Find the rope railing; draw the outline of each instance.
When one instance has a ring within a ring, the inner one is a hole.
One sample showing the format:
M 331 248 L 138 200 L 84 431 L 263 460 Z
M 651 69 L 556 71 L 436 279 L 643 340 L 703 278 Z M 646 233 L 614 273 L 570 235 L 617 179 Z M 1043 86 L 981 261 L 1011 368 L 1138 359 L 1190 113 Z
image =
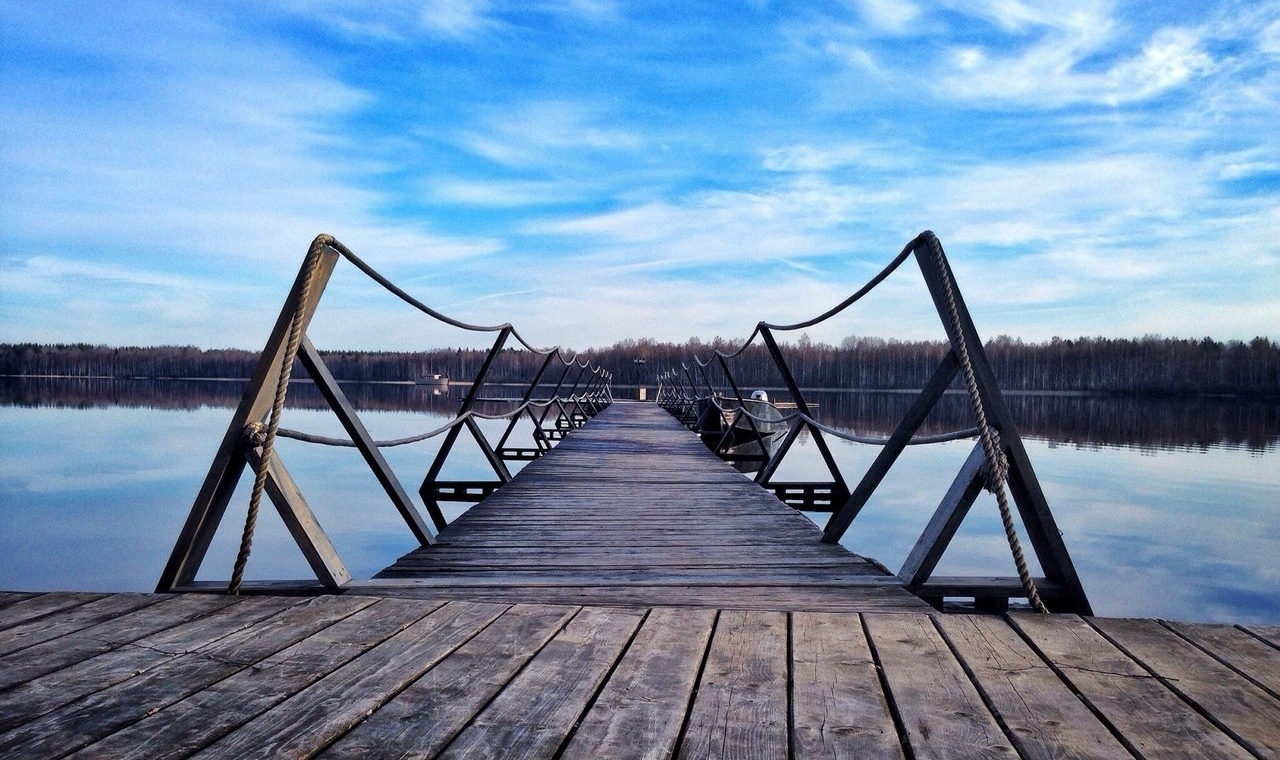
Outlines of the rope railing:
M 704 400 L 723 413 L 736 413 L 760 423 L 786 423 L 789 427 L 797 423 L 803 423 L 818 428 L 823 432 L 849 442 L 873 445 L 883 445 L 889 442 L 891 438 L 865 436 L 823 423 L 810 415 L 795 411 L 783 414 L 776 418 L 754 413 L 747 409 L 724 404 L 720 401 L 725 396 L 713 395 L 708 397 L 691 398 L 690 401 Z M 921 435 L 914 435 L 905 445 L 924 445 L 978 438 L 982 433 L 982 429 L 977 426 L 940 433 Z
M 257 366 L 156 589 L 163 592 L 192 583 L 245 466 L 253 465 L 254 480 L 241 539 L 227 591 L 234 594 L 240 592 L 264 493 L 270 495 L 322 584 L 339 587 L 350 577 L 275 450 L 278 437 L 309 443 L 357 448 L 416 537 L 423 545 L 434 543 L 434 535 L 380 452 L 383 447 L 401 446 L 445 435 L 419 491 L 437 530 L 446 524 L 438 502 L 452 500 L 449 494 L 475 486 L 440 480 L 441 469 L 461 431 L 471 432 L 498 479 L 480 488 L 485 494 L 512 479 L 503 457 L 528 458 L 545 453 L 557 439 L 612 403 L 611 374 L 584 356 L 566 356 L 559 347 L 537 348 L 508 323 L 481 326 L 448 316 L 415 298 L 331 236 L 321 234 L 314 239 Z M 496 337 L 451 421 L 426 433 L 390 440 L 374 440 L 305 333 L 339 259 L 345 259 L 382 288 L 421 313 L 445 325 L 471 332 L 496 333 Z M 519 404 L 496 414 L 477 409 L 480 390 L 509 338 L 544 360 Z M 301 432 L 281 426 L 294 361 L 300 361 L 349 434 L 347 439 Z M 518 422 L 526 417 L 533 421 L 533 449 L 504 448 Z M 506 419 L 509 423 L 497 447 L 490 445 L 477 421 Z M 563 368 L 559 379 L 547 395 L 537 393 L 545 371 L 556 362 Z
M 1022 591 L 1033 609 L 1048 610 L 1032 575 L 1011 513 L 1010 494 L 1014 497 L 1046 574 L 1055 585 L 1060 608 L 1087 612 L 1090 608 L 998 388 L 937 236 L 926 230 L 910 242 L 882 269 L 849 297 L 813 318 L 786 324 L 760 321 L 743 344 L 729 351 L 716 346 L 705 360 L 695 355 L 692 368 L 685 364 L 660 374 L 657 401 L 687 424 L 736 425 L 739 421 L 785 427 L 781 445 L 763 460 L 755 480 L 782 493 L 788 485 L 772 482 L 779 465 L 802 430 L 809 430 L 833 481 L 821 492 L 831 494 L 831 515 L 824 532 L 824 540 L 835 542 L 841 538 L 904 447 L 976 438 L 982 464 L 975 476 L 994 495 Z M 871 293 L 914 255 L 952 348 L 895 432 L 888 437 L 860 435 L 820 421 L 808 404 L 773 333 L 807 329 L 831 320 Z M 747 409 L 729 363 L 741 357 L 757 339 L 762 339 L 797 409 L 786 414 L 762 415 Z M 910 576 L 911 584 L 923 587 L 956 528 L 972 502 L 969 488 L 953 486 L 926 531 L 932 543 L 914 550 L 901 574 Z M 975 425 L 942 433 L 924 434 L 917 432 L 956 374 L 962 375 Z M 881 453 L 854 490 L 848 489 L 823 435 L 851 442 L 881 446 Z M 714 447 L 736 442 L 727 435 L 703 436 Z M 1017 488 L 1010 487 L 1011 455 L 1017 464 Z M 712 379 L 717 367 L 724 375 L 718 382 Z
M 548 399 L 526 402 L 511 410 L 500 414 L 478 412 L 473 410 L 452 418 L 445 424 L 427 432 L 406 437 L 372 441 L 379 448 L 392 448 L 421 442 L 436 437 L 461 424 L 470 418 L 489 420 L 506 420 L 531 408 L 542 409 L 561 403 L 571 404 L 575 403 L 601 400 L 585 396 L 565 397 L 556 396 Z M 337 438 L 285 428 L 278 428 L 277 437 L 326 446 L 355 448 L 360 444 L 348 438 Z M 250 438 L 253 445 L 263 445 L 258 441 L 265 441 L 265 427 L 256 422 Z M 259 435 L 257 426 L 261 426 L 263 432 Z

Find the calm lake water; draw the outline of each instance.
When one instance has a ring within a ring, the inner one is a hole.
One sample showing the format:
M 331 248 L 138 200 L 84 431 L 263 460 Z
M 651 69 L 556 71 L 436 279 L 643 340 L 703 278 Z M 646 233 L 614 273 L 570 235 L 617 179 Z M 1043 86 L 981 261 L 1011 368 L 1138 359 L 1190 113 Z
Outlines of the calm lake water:
M 1280 403 L 1230 400 L 1130 400 L 1053 396 L 1009 396 L 1034 466 L 1098 615 L 1280 624 Z M 0 590 L 152 590 L 224 430 L 241 387 L 238 383 L 0 380 Z M 354 449 L 321 448 L 284 440 L 280 452 L 354 576 L 367 578 L 416 544 Z M 961 442 L 909 448 L 845 537 L 848 548 L 898 568 L 973 444 Z M 351 387 L 350 392 L 376 439 L 413 435 L 438 426 L 457 401 L 410 385 Z M 992 497 L 982 496 L 937 570 L 942 574 L 1012 574 L 1012 565 Z M 840 427 L 866 434 L 886 433 L 911 400 L 911 395 L 887 393 L 814 393 L 820 417 Z M 264 509 L 249 566 L 249 578 L 309 578 L 311 573 L 273 511 Z M 201 579 L 228 578 L 251 483 L 245 478 L 202 570 Z M 407 489 L 414 494 L 439 444 L 433 440 L 384 452 Z M 874 446 L 832 442 L 845 478 L 854 484 L 877 453 Z M 293 408 L 286 415 L 286 427 L 340 436 L 332 414 L 317 408 Z M 818 479 L 824 468 L 808 441 L 784 463 L 779 479 Z M 445 473 L 452 478 L 488 478 L 487 466 L 471 450 L 459 449 Z M 935 431 L 963 426 L 964 398 L 950 396 L 930 425 Z M 290 393 L 299 407 L 318 406 L 313 390 L 303 385 Z

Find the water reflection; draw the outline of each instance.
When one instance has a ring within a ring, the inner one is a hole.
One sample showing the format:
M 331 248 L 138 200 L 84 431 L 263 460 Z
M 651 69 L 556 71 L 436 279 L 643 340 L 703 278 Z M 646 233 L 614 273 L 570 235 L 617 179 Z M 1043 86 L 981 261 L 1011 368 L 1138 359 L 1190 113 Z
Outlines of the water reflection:
M 1031 458 L 1098 614 L 1280 624 L 1280 573 L 1273 558 L 1280 543 L 1280 415 L 1275 404 L 1225 399 L 1198 402 L 1011 395 L 1010 405 L 1025 435 Z M 9 380 L 0 383 L 0 589 L 151 590 L 238 400 L 243 384 L 227 382 Z M 285 440 L 280 453 L 355 576 L 367 577 L 413 546 L 412 537 L 357 454 L 348 449 L 320 449 Z M 908 449 L 845 538 L 850 548 L 898 568 L 972 445 L 963 441 Z M 458 398 L 432 395 L 419 385 L 347 385 L 347 390 L 375 438 L 395 438 L 429 430 L 454 410 Z M 1009 574 L 1011 566 L 993 501 L 983 496 L 938 568 L 939 573 Z M 913 399 L 908 394 L 814 394 L 820 417 L 861 433 L 888 433 Z M 310 572 L 277 517 L 262 518 L 248 575 L 253 578 L 304 578 Z M 202 579 L 228 576 L 249 490 L 243 482 L 202 571 Z M 313 389 L 301 382 L 292 391 L 287 426 L 339 436 L 341 428 Z M 392 468 L 413 494 L 440 440 L 385 451 Z M 845 476 L 854 480 L 867 468 L 878 447 L 839 443 L 833 447 Z M 783 479 L 817 478 L 822 467 L 811 446 L 803 446 L 784 464 Z M 461 447 L 445 476 L 464 479 L 489 477 L 477 452 Z M 965 425 L 965 398 L 947 396 L 929 429 L 939 431 Z M 519 391 L 495 388 L 484 395 L 509 396 Z
M 1261 451 L 1280 443 L 1280 401 L 1237 397 L 1180 398 L 1014 393 L 1005 398 L 1024 437 L 1078 446 L 1128 446 L 1154 450 L 1176 448 L 1204 450 L 1217 445 Z M 245 381 L 84 378 L 9 378 L 0 378 L 0 406 L 85 408 L 119 406 L 157 409 L 192 409 L 204 407 L 235 407 L 244 389 Z M 915 399 L 915 393 L 812 391 L 805 398 L 815 406 L 815 416 L 835 427 L 865 435 L 888 435 Z M 463 389 L 456 385 L 446 391 L 410 383 L 342 383 L 342 387 L 358 410 L 453 413 Z M 921 431 L 936 434 L 973 425 L 967 395 L 949 392 L 937 405 Z M 304 409 L 327 409 L 323 398 L 309 381 L 293 382 L 289 392 L 289 406 Z M 496 385 L 482 388 L 482 397 L 507 398 L 521 394 L 523 387 Z
M 1181 398 L 1104 396 L 1023 393 L 1006 395 L 1009 409 L 1023 436 L 1082 446 L 1130 446 L 1152 449 L 1182 448 L 1205 449 L 1216 445 L 1237 446 L 1259 451 L 1280 442 L 1280 403 L 1274 400 L 1221 397 L 1187 399 Z M 916 399 L 913 393 L 881 392 L 852 393 L 815 391 L 806 396 L 810 403 L 816 402 L 815 416 L 837 427 L 864 434 L 888 435 Z M 948 392 L 934 409 L 921 431 L 931 434 L 970 427 L 974 423 L 967 395 Z

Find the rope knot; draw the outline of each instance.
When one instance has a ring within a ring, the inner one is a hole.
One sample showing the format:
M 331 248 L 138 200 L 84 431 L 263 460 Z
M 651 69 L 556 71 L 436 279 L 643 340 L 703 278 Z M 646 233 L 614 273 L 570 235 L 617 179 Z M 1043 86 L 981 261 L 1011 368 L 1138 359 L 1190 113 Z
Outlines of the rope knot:
M 260 447 L 265 446 L 268 435 L 268 426 L 262 422 L 255 421 L 245 425 L 242 432 L 242 441 L 245 446 L 250 447 Z
M 1000 446 L 998 435 L 995 431 L 990 431 L 993 439 L 991 450 L 988 450 L 981 471 L 985 490 L 994 494 L 998 492 L 1007 481 L 1009 466 L 1007 457 L 1004 451 Z

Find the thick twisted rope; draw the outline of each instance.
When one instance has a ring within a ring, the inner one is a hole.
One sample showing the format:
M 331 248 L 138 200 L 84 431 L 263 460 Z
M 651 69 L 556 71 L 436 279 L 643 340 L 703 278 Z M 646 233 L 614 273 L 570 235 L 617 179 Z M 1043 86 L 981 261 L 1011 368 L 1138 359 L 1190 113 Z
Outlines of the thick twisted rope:
M 234 595 L 239 593 L 251 549 L 258 514 L 282 414 L 293 365 L 303 338 L 303 307 L 308 302 L 322 246 L 329 242 L 319 236 L 313 244 L 306 261 L 300 290 L 293 309 L 287 343 L 283 354 L 273 402 L 264 434 L 258 422 L 246 426 L 246 445 L 260 445 L 261 450 L 242 537 L 227 592 Z
M 927 240 L 941 279 L 956 350 L 973 408 L 986 463 L 984 475 L 986 489 L 995 494 L 1007 540 L 1013 556 L 1018 575 L 1031 606 L 1038 612 L 1048 612 L 1031 577 L 1024 552 L 1014 524 L 1006 492 L 1008 463 L 999 441 L 998 434 L 988 423 L 962 327 L 952 282 L 940 241 L 930 232 Z

